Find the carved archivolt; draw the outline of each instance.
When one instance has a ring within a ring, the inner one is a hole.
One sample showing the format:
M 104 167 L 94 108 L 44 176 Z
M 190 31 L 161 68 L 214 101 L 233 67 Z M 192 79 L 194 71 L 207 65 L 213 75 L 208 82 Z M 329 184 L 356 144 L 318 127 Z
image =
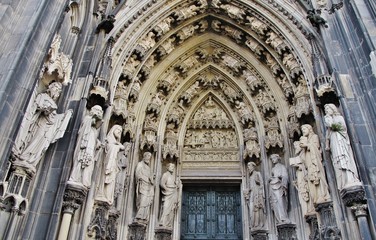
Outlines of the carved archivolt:
M 289 118 L 288 128 L 290 136 L 299 129 L 296 125 L 303 115 L 307 115 L 311 112 L 309 93 L 300 61 L 292 50 L 290 43 L 285 40 L 285 36 L 260 15 L 246 6 L 233 2 L 209 1 L 190 1 L 172 8 L 170 14 L 156 22 L 149 30 L 139 37 L 133 50 L 129 53 L 129 57 L 124 63 L 122 75 L 127 84 L 124 88 L 128 98 L 116 94 L 114 101 L 117 114 L 125 117 L 130 107 L 120 107 L 121 104 L 136 105 L 143 86 L 152 86 L 149 79 L 151 71 L 163 62 L 164 71 L 158 76 L 153 76 L 153 82 L 158 82 L 151 93 L 152 98 L 146 108 L 146 118 L 142 132 L 141 148 L 151 149 L 155 147 L 157 136 L 157 125 L 152 129 L 147 126 L 147 122 L 158 122 L 165 103 L 171 95 L 175 98 L 166 115 L 166 124 L 172 124 L 175 132 L 179 129 L 186 110 L 191 107 L 201 93 L 210 89 L 217 92 L 229 105 L 238 116 L 243 129 L 254 127 L 256 122 L 254 110 L 261 114 L 261 118 L 265 131 L 265 148 L 270 149 L 276 147 L 283 148 L 282 131 L 279 125 L 277 115 L 278 104 L 272 91 L 270 83 L 280 87 L 282 97 L 287 103 L 288 107 L 295 109 L 295 115 Z M 218 33 L 222 39 L 230 40 L 252 53 L 259 63 L 265 66 L 269 69 L 273 79 L 264 79 L 257 69 L 251 65 L 248 59 L 222 43 L 212 40 L 199 44 L 188 50 L 173 60 L 164 61 L 173 51 L 182 51 L 181 45 L 200 35 Z M 205 119 L 206 121 L 189 121 L 190 127 L 194 128 L 209 126 L 231 126 L 230 122 Z M 167 132 L 171 136 L 170 128 L 165 134 L 164 144 L 166 148 L 165 152 L 171 156 L 177 156 L 174 152 L 176 143 L 172 143 L 172 138 L 167 138 Z M 253 149 L 244 155 L 258 157 L 258 149 Z M 277 120 L 278 125 L 272 125 L 274 116 Z M 221 74 L 217 74 L 212 69 L 220 69 Z M 187 85 L 188 77 L 191 84 Z M 256 144 L 249 141 L 248 145 Z M 124 87 L 119 83 L 118 88 Z M 207 72 L 200 70 L 206 68 Z

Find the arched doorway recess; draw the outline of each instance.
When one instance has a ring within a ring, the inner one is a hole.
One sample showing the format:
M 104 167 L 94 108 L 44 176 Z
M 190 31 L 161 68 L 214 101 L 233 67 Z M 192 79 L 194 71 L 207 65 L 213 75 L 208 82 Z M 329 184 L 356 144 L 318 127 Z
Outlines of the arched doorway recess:
M 316 124 L 313 115 L 314 108 L 312 90 L 308 87 L 313 81 L 313 75 L 308 36 L 311 32 L 304 27 L 305 21 L 298 22 L 290 10 L 264 3 L 234 1 L 170 1 L 163 4 L 159 3 L 145 7 L 145 13 L 135 14 L 133 20 L 119 14 L 118 23 L 112 32 L 115 42 L 113 48 L 113 68 L 110 87 L 113 116 L 110 124 L 123 123 L 125 138 L 134 145 L 129 161 L 129 192 L 122 200 L 122 204 L 135 212 L 135 186 L 134 171 L 144 152 L 151 152 L 153 156 L 151 164 L 156 189 L 150 217 L 145 232 L 151 239 L 158 227 L 162 198 L 159 187 L 161 175 L 165 172 L 169 163 L 176 164 L 175 178 L 180 185 L 180 201 L 184 185 L 210 183 L 235 184 L 241 193 L 242 236 L 250 236 L 254 229 L 250 228 L 250 215 L 244 190 L 249 188 L 248 162 L 254 163 L 257 171 L 261 173 L 265 183 L 270 178 L 272 165 L 268 159 L 271 154 L 279 154 L 285 166 L 292 149 L 292 140 L 299 137 L 301 123 Z M 272 239 L 277 236 L 276 223 L 272 216 L 267 195 L 268 191 L 265 185 L 265 211 L 267 215 L 264 228 Z M 181 203 L 174 218 L 172 237 L 180 238 Z M 293 222 L 303 222 L 300 209 L 290 209 L 289 216 Z M 289 207 L 299 203 L 297 193 L 291 189 Z M 133 214 L 123 214 L 121 224 L 125 226 L 132 222 Z M 299 227 L 298 236 L 306 235 L 308 230 L 304 224 Z M 123 236 L 133 235 L 127 229 L 122 232 Z

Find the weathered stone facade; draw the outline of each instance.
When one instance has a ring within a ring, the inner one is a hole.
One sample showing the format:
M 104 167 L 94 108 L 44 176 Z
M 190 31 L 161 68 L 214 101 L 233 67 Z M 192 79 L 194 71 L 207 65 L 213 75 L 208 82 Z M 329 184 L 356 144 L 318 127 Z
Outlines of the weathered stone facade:
M 0 66 L 0 157 L 0 239 L 189 239 L 196 234 L 206 239 L 224 239 L 225 233 L 233 239 L 376 239 L 376 185 L 375 143 L 376 93 L 376 5 L 373 1 L 275 0 L 230 1 L 226 0 L 117 0 L 101 1 L 16 0 L 0 4 L 1 43 Z M 236 220 L 218 220 L 217 232 L 204 235 L 203 227 L 186 217 L 190 204 L 185 192 L 201 186 L 227 186 L 231 194 L 214 195 L 209 201 L 230 216 L 234 211 L 219 204 L 224 199 L 236 200 L 239 211 L 231 215 Z

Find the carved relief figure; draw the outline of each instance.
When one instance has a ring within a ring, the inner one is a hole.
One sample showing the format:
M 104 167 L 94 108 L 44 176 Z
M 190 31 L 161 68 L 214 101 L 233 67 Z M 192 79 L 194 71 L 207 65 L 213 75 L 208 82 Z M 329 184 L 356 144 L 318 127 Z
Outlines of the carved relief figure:
M 260 150 L 260 144 L 258 144 L 258 140 L 257 131 L 255 127 L 251 127 L 251 128 L 244 129 L 243 133 L 245 142 L 245 147 L 243 157 L 246 158 L 247 156 L 252 157 L 254 154 L 256 158 L 260 157 L 261 148 Z
M 296 179 L 294 182 L 294 186 L 296 187 L 299 194 L 299 201 L 302 209 L 303 215 L 306 215 L 311 214 L 315 211 L 312 199 L 309 191 L 308 180 L 308 176 L 307 169 L 305 165 L 301 156 L 303 154 L 304 154 L 301 147 L 300 146 L 300 141 L 295 141 L 294 144 L 295 153 L 295 157 L 291 158 L 290 159 L 290 165 L 295 168 L 296 168 Z
M 94 168 L 94 162 L 96 159 L 96 153 L 101 144 L 98 138 L 100 125 L 101 125 L 103 116 L 103 112 L 101 106 L 95 104 L 91 109 L 88 115 L 84 117 L 79 130 L 78 134 L 77 143 L 74 154 L 73 161 L 73 168 L 69 179 L 67 184 L 75 184 L 83 186 L 89 189 L 91 182 L 92 172 Z
M 48 87 L 47 92 L 38 94 L 31 109 L 30 118 L 25 117 L 18 135 L 12 150 L 12 157 L 14 161 L 20 163 L 33 171 L 34 171 L 46 151 L 51 144 L 63 137 L 64 133 L 72 114 L 72 110 L 68 110 L 66 113 L 56 114 L 57 106 L 56 102 L 60 95 L 62 88 L 62 84 L 58 82 L 53 82 Z
M 148 105 L 147 110 L 151 112 L 154 112 L 155 114 L 159 114 L 162 103 L 163 105 L 164 96 L 162 92 L 163 91 L 158 91 L 152 98 L 150 103 Z
M 229 17 L 233 19 L 240 20 L 242 20 L 245 14 L 247 13 L 242 9 L 237 7 L 229 4 L 224 4 L 219 6 L 221 7 L 220 8 L 226 11 Z
M 286 167 L 280 163 L 281 157 L 277 154 L 272 154 L 270 158 L 274 165 L 271 171 L 271 178 L 269 179 L 270 195 L 270 199 L 271 207 L 273 211 L 277 224 L 282 224 L 290 222 L 288 218 L 287 209 L 287 195 L 288 175 Z
M 133 84 L 132 85 L 129 96 L 135 100 L 137 100 L 139 95 L 139 93 L 141 89 L 141 84 L 140 80 L 136 77 Z
M 158 24 L 154 29 L 154 31 L 156 31 L 158 37 L 159 37 L 166 33 L 170 30 L 171 26 L 171 23 L 175 22 L 173 21 L 175 20 L 171 17 L 167 17 Z
M 227 25 L 223 26 L 222 25 L 222 30 L 223 29 L 225 34 L 230 37 L 237 41 L 239 43 L 241 42 L 243 33 L 242 31 L 238 30 Z
M 253 162 L 249 162 L 247 165 L 249 173 L 249 189 L 246 190 L 245 195 L 248 202 L 250 221 L 251 231 L 261 229 L 265 226 L 266 216 L 265 197 L 263 180 L 260 172 L 255 170 L 256 164 Z
M 125 119 L 127 116 L 127 98 L 126 100 L 127 92 L 127 87 L 125 81 L 119 81 L 117 85 L 113 102 L 114 110 L 113 110 L 116 115 L 120 115 L 124 117 Z
M 143 155 L 143 159 L 137 164 L 135 172 L 136 188 L 136 202 L 137 212 L 134 221 L 141 223 L 147 223 L 149 219 L 150 213 L 150 208 L 152 204 L 154 193 L 154 184 L 153 175 L 149 166 L 152 155 L 150 152 L 145 152 Z
M 237 100 L 235 102 L 235 106 L 238 110 L 239 116 L 240 114 L 242 124 L 245 124 L 252 120 L 252 115 L 248 108 L 247 107 L 244 102 L 241 102 Z
M 246 25 L 250 25 L 252 30 L 258 34 L 261 35 L 265 35 L 265 31 L 267 31 L 268 27 L 267 25 L 254 17 L 246 16 L 248 17 L 246 17 L 249 22 L 250 23 L 246 23 Z
M 244 70 L 243 72 L 243 76 L 245 80 L 251 91 L 255 91 L 256 89 L 257 88 L 262 85 L 261 81 L 259 80 L 258 79 L 252 72 L 248 70 Z
M 328 185 L 325 176 L 325 172 L 322 164 L 322 160 L 319 139 L 317 135 L 313 131 L 312 126 L 308 124 L 304 124 L 301 128 L 303 135 L 300 139 L 299 144 L 303 151 L 301 155 L 303 161 L 307 169 L 308 179 L 308 184 L 311 197 L 314 203 L 326 202 L 331 199 L 328 191 Z
M 200 8 L 195 5 L 191 5 L 191 6 L 181 9 L 175 12 L 174 15 L 175 16 L 177 21 L 179 21 L 187 19 L 196 15 L 197 15 L 197 13 Z
M 292 74 L 295 74 L 300 71 L 299 68 L 299 63 L 295 59 L 293 54 L 291 53 L 284 53 L 282 63 L 290 70 Z
M 144 54 L 156 44 L 155 38 L 155 34 L 153 32 L 149 32 L 139 41 L 135 49 L 138 53 L 139 52 L 142 57 L 144 56 Z
M 199 27 L 198 25 L 189 25 L 185 27 L 184 27 L 176 34 L 179 39 L 179 43 L 181 43 L 185 40 L 194 35 L 196 29 L 200 28 Z
M 173 224 L 174 217 L 176 212 L 176 208 L 178 203 L 178 185 L 175 179 L 174 173 L 175 169 L 175 165 L 172 163 L 167 164 L 167 170 L 162 176 L 160 185 L 162 193 L 162 210 L 161 216 L 159 221 L 159 225 L 164 227 L 171 228 Z
M 119 125 L 114 125 L 110 130 L 106 138 L 105 146 L 104 171 L 104 179 L 103 183 L 104 185 L 100 187 L 100 190 L 96 198 L 98 200 L 104 201 L 110 204 L 112 204 L 114 200 L 115 187 L 117 174 L 119 172 L 118 155 L 119 151 L 125 150 L 125 147 L 121 144 L 120 139 L 121 141 L 122 127 Z
M 180 104 L 182 107 L 184 99 L 187 102 L 185 103 L 190 103 L 193 98 L 195 97 L 198 92 L 200 88 L 199 83 L 197 80 L 193 85 L 192 85 L 184 92 L 180 98 L 181 99 Z
M 326 149 L 330 150 L 332 162 L 335 172 L 337 183 L 339 190 L 353 186 L 361 185 L 356 166 L 354 158 L 353 151 L 350 144 L 349 138 L 345 121 L 334 104 L 325 104 L 325 115 L 324 119 L 327 130 L 327 138 Z
M 136 71 L 137 67 L 139 66 L 140 62 L 141 61 L 137 60 L 137 56 L 133 55 L 127 61 L 122 72 L 124 77 L 131 79 L 133 75 Z
M 282 51 L 284 51 L 288 48 L 286 44 L 277 34 L 272 31 L 270 31 L 267 35 L 268 37 L 265 42 L 266 43 L 268 44 L 280 54 L 282 54 Z
M 253 52 L 260 56 L 262 53 L 264 49 L 260 43 L 259 45 L 259 42 L 255 40 L 251 37 L 247 36 L 246 39 L 247 39 L 245 43 L 252 51 Z

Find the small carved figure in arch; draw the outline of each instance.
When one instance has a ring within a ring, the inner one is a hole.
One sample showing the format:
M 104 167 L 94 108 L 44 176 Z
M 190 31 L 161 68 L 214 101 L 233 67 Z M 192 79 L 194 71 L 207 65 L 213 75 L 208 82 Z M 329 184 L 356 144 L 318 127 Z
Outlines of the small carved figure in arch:
M 263 36 L 265 35 L 267 30 L 268 30 L 268 26 L 264 23 L 256 18 L 257 17 L 246 16 L 246 19 L 250 22 L 246 23 L 246 25 L 250 25 L 252 30 L 258 34 Z

